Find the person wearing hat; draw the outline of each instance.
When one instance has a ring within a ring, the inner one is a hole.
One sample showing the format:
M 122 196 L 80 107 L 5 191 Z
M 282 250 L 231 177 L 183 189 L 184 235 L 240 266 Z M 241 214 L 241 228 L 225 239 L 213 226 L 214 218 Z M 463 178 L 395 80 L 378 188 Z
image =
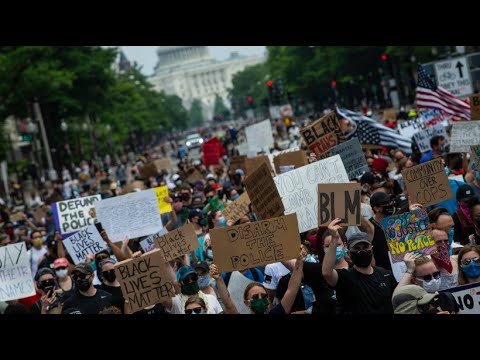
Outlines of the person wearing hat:
M 70 308 L 76 308 L 83 314 L 97 314 L 103 309 L 112 305 L 112 295 L 109 293 L 100 289 L 96 289 L 93 285 L 93 278 L 94 276 L 92 267 L 88 264 L 83 262 L 76 265 L 72 272 L 72 279 L 75 285 L 75 294 L 65 301 L 63 308 L 62 313 L 66 313 Z
M 338 302 L 348 314 L 393 314 L 393 309 L 391 299 L 397 283 L 391 271 L 385 269 L 377 266 L 372 266 L 373 251 L 372 250 L 372 241 L 366 233 L 360 232 L 354 234 L 347 239 L 348 252 L 349 256 L 353 263 L 353 267 L 346 269 L 335 269 L 337 244 L 340 236 L 338 231 L 342 229 L 340 224 L 342 220 L 337 218 L 330 223 L 328 227 L 332 233 L 332 241 L 325 255 L 322 266 L 322 274 L 329 286 L 335 288 Z
M 46 242 L 47 251 L 42 258 L 39 263 L 39 268 L 46 267 L 53 268 L 54 261 L 58 258 L 65 258 L 66 255 L 61 236 L 57 231 L 54 235 L 48 235 Z
M 217 295 L 214 289 L 211 285 L 211 278 L 209 273 L 210 269 L 208 264 L 204 261 L 198 261 L 194 263 L 193 267 L 197 273 L 198 277 L 198 284 L 200 289 L 204 294 L 208 294 L 217 297 Z
M 98 272 L 100 275 L 101 285 L 95 287 L 111 294 L 112 296 L 111 302 L 113 306 L 117 307 L 122 313 L 124 312 L 125 302 L 121 288 L 120 283 L 116 277 L 114 268 L 116 263 L 116 261 L 112 259 L 106 259 L 101 262 L 98 266 Z
M 177 272 L 177 279 L 180 285 L 181 293 L 176 295 L 174 298 L 169 298 L 163 303 L 167 312 L 174 314 L 185 314 L 185 304 L 188 298 L 195 295 L 203 299 L 208 310 L 207 314 L 220 314 L 224 312 L 223 309 L 215 296 L 203 293 L 199 288 L 198 279 L 198 275 L 195 269 L 188 265 L 183 265 Z
M 73 295 L 74 291 L 73 286 L 73 282 L 69 274 L 69 267 L 70 263 L 66 258 L 62 257 L 54 260 L 53 266 L 57 279 L 59 288 L 62 290 L 61 298 L 62 302 L 66 301 L 69 297 Z
M 475 230 L 471 213 L 471 209 L 478 203 L 478 199 L 475 195 L 474 191 L 470 185 L 465 184 L 458 187 L 456 194 L 456 199 L 458 203 L 458 207 L 452 216 L 454 223 L 454 241 L 459 242 L 463 245 L 468 243 L 468 239 L 469 235 L 474 234 Z
M 417 285 L 406 285 L 396 290 L 393 295 L 392 302 L 394 310 L 394 314 L 454 314 L 459 312 L 459 308 L 452 294 L 447 292 L 439 293 L 428 293 L 421 287 Z
M 60 305 L 57 295 L 56 291 L 58 287 L 57 282 L 55 278 L 55 274 L 53 270 L 49 268 L 40 268 L 36 273 L 34 277 L 36 287 L 41 296 L 41 298 L 32 306 L 31 310 L 33 314 L 49 314 L 51 309 L 52 310 Z

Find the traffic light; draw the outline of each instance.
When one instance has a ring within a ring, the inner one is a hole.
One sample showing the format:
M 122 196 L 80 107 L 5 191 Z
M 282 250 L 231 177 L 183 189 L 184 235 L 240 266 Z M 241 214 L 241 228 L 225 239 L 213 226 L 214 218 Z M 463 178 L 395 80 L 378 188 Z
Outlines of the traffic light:
M 334 89 L 337 85 L 337 84 L 336 80 L 332 80 L 331 83 L 331 85 Z
M 273 84 L 273 83 L 270 79 L 266 84 L 268 88 L 272 88 Z
M 247 99 L 248 103 L 250 108 L 253 108 L 253 97 L 249 96 Z
M 382 54 L 381 56 L 381 60 L 383 61 L 387 61 L 388 60 L 388 56 L 386 54 Z

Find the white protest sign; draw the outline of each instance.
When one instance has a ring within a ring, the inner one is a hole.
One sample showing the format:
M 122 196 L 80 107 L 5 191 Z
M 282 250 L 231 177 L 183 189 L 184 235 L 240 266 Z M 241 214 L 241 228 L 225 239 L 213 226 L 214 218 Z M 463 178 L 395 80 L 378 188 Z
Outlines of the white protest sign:
M 249 151 L 257 153 L 263 151 L 269 154 L 269 148 L 273 145 L 274 141 L 270 121 L 268 119 L 253 125 L 246 127 L 245 132 L 248 144 Z
M 73 235 L 63 240 L 63 244 L 70 255 L 75 264 L 77 264 L 85 261 L 88 254 L 94 255 L 99 252 L 103 250 L 108 249 L 108 246 L 99 233 L 95 225 L 92 225 L 79 231 Z
M 234 271 L 231 275 L 227 288 L 230 295 L 232 301 L 240 314 L 251 314 L 250 309 L 244 303 L 244 293 L 245 289 L 249 284 L 253 282 L 253 281 L 243 275 L 238 271 Z
M 430 109 L 426 110 L 423 110 L 418 114 L 427 127 L 433 126 L 439 124 L 440 124 L 445 127 L 449 125 L 449 121 L 452 117 L 451 115 L 442 111 L 435 109 Z
M 153 250 L 156 248 L 156 244 L 154 240 L 156 237 L 164 235 L 168 232 L 164 226 L 157 234 L 154 234 L 148 237 L 141 241 L 140 240 L 140 244 L 142 248 L 145 253 Z
M 455 122 L 452 127 L 452 135 L 451 140 L 450 153 L 470 153 L 470 146 L 478 145 L 480 141 L 480 121 L 462 121 L 460 122 Z
M 7 301 L 19 299 L 35 295 L 35 289 L 29 261 L 29 255 L 24 242 L 13 244 L 0 247 L 0 301 Z
M 98 221 L 102 223 L 102 225 L 112 242 L 118 242 L 123 241 L 127 236 L 129 239 L 157 233 L 163 227 L 156 196 L 154 188 L 138 192 L 124 195 L 103 200 L 95 205 L 96 213 Z
M 441 61 L 435 63 L 435 71 L 437 80 L 437 84 L 457 97 L 465 97 L 471 95 L 473 92 L 472 83 L 470 77 L 470 71 L 466 57 L 452 59 Z
M 273 178 L 283 203 L 285 210 L 285 215 L 297 213 L 298 224 L 300 233 L 313 229 L 318 227 L 318 197 L 317 193 L 318 185 L 324 183 L 328 184 L 335 183 L 348 183 L 349 179 L 342 161 L 340 155 L 336 155 L 277 176 Z
M 442 124 L 438 124 L 421 131 L 417 132 L 413 137 L 419 148 L 420 152 L 427 152 L 431 150 L 430 141 L 431 137 L 439 135 L 444 136 L 445 140 L 445 146 L 448 146 L 450 144 L 448 135 L 445 128 Z
M 408 138 L 411 139 L 414 135 L 414 134 L 423 129 L 425 129 L 425 125 L 422 119 L 420 118 L 415 118 L 417 119 L 409 120 L 399 121 L 397 125 L 399 133 L 403 136 Z
M 91 196 L 68 200 L 55 203 L 53 207 L 53 211 L 56 225 L 61 234 L 64 235 L 71 234 L 83 228 L 94 224 L 94 218 L 90 217 L 89 210 L 101 201 L 101 195 Z
M 460 309 L 460 314 L 480 314 L 480 283 L 473 283 L 453 288 L 447 289 L 440 292 L 450 292 L 454 297 Z

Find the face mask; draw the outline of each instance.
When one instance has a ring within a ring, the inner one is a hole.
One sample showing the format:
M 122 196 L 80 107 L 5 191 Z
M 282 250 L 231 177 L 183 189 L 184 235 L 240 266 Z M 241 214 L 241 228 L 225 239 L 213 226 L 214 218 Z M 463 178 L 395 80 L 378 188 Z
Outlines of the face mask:
M 429 293 L 434 293 L 438 291 L 440 287 L 441 282 L 441 278 L 435 279 L 434 278 L 429 282 L 423 281 L 422 288 Z
M 366 251 L 362 251 L 358 253 L 353 251 L 350 254 L 352 261 L 357 267 L 364 268 L 368 267 L 370 265 L 372 258 L 372 250 L 368 250 Z
M 199 286 L 197 281 L 193 282 L 188 283 L 190 284 L 182 284 L 181 286 L 181 290 L 182 294 L 187 295 L 194 295 L 198 293 L 199 291 Z
M 45 291 L 49 291 L 51 289 L 56 287 L 56 283 L 55 280 L 51 279 L 53 280 L 46 280 L 41 282 L 39 288 Z
M 210 276 L 208 275 L 204 275 L 199 277 L 197 282 L 198 284 L 199 289 L 203 289 L 202 290 L 208 287 L 210 283 Z
M 394 214 L 395 210 L 394 206 L 393 205 L 390 205 L 382 207 L 382 213 L 387 216 L 390 216 Z
M 90 266 L 94 273 L 96 271 L 97 267 L 96 263 L 93 261 L 91 263 L 90 261 Z
M 103 276 L 106 281 L 112 283 L 116 280 L 116 275 L 114 271 L 107 271 L 104 273 L 102 273 Z
M 250 306 L 252 310 L 255 314 L 264 314 L 268 307 L 269 303 L 268 297 L 264 299 L 254 299 L 250 300 Z
M 82 279 L 78 278 L 75 282 L 76 287 L 81 291 L 87 291 L 90 287 L 90 279 L 86 278 L 87 279 Z
M 470 264 L 464 267 L 462 267 L 462 270 L 467 278 L 472 279 L 476 279 L 474 278 L 480 277 L 480 264 L 474 263 L 476 262 L 471 262 Z
M 213 250 L 211 249 L 207 249 L 207 258 L 211 259 L 212 261 L 213 259 Z
M 40 248 L 41 247 L 43 243 L 42 239 L 37 238 L 32 240 L 32 245 L 37 248 Z
M 232 200 L 234 201 L 240 197 L 240 195 L 238 194 L 234 194 L 236 195 L 232 196 Z
M 227 222 L 225 217 L 223 216 L 222 216 L 218 218 L 217 221 L 219 227 L 225 227 L 227 226 Z
M 342 247 L 337 247 L 336 252 L 336 261 L 337 263 L 341 261 L 344 257 L 346 253 L 346 249 Z M 328 249 L 329 248 L 324 248 L 325 253 L 327 253 Z
M 56 272 L 56 276 L 59 278 L 63 278 L 67 276 L 68 275 L 68 271 L 67 269 L 63 269 L 61 270 L 57 270 Z
M 44 243 L 47 239 L 47 235 L 43 235 L 45 236 L 42 236 L 42 240 Z

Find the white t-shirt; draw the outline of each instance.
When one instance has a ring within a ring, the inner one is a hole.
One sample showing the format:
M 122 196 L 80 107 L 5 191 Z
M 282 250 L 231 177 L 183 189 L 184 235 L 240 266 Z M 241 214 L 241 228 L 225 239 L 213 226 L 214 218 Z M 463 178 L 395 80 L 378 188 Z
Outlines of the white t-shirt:
M 43 247 L 39 250 L 38 250 L 33 247 L 29 250 L 29 252 L 30 264 L 32 272 L 32 276 L 35 277 L 35 275 L 38 269 L 39 263 L 39 259 L 43 257 L 47 252 L 47 248 Z
M 220 304 L 215 296 L 207 294 L 204 294 L 201 290 L 197 295 L 204 300 L 208 309 L 207 314 L 220 314 L 224 311 Z M 182 294 L 177 294 L 172 300 L 172 307 L 171 314 L 185 314 L 185 304 L 190 296 Z
M 279 262 L 266 265 L 264 273 L 264 280 L 263 284 L 266 289 L 272 290 L 276 290 L 279 282 L 282 277 L 290 272 L 282 263 Z

